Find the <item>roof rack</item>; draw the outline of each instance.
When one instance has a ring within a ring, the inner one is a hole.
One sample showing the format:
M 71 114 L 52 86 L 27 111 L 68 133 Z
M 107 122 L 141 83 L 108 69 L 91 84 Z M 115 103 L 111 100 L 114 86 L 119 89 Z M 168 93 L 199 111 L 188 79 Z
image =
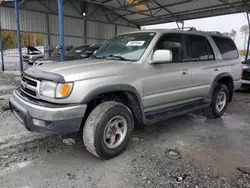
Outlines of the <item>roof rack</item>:
M 217 34 L 222 35 L 222 33 L 218 31 L 206 31 L 213 34 Z
M 178 28 L 174 28 L 174 30 L 182 30 L 191 31 L 195 31 L 197 29 L 194 27 L 182 27 Z

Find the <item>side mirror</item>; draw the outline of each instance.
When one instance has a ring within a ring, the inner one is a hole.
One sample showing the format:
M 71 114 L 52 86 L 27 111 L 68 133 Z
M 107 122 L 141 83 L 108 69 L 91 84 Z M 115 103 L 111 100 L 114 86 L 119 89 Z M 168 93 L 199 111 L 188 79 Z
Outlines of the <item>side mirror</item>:
M 151 64 L 163 63 L 167 63 L 172 62 L 172 54 L 171 50 L 156 50 L 153 55 L 153 60 L 152 58 Z

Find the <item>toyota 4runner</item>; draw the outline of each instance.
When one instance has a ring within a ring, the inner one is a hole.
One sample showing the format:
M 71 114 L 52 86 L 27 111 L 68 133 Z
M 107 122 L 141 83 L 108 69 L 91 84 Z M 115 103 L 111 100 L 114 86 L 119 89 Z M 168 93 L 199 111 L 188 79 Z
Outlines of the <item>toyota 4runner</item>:
M 10 101 L 10 105 L 13 112 L 29 131 L 59 134 L 82 131 L 84 144 L 89 152 L 100 158 L 107 159 L 114 157 L 123 151 L 128 143 L 135 125 L 148 125 L 197 110 L 204 110 L 209 118 L 217 118 L 223 115 L 232 99 L 234 90 L 240 89 L 241 83 L 241 77 L 242 69 L 238 51 L 232 39 L 213 32 L 166 30 L 145 30 L 118 35 L 107 42 L 88 60 L 78 60 L 65 63 L 54 63 L 27 69 L 23 74 L 20 87 L 14 91 Z

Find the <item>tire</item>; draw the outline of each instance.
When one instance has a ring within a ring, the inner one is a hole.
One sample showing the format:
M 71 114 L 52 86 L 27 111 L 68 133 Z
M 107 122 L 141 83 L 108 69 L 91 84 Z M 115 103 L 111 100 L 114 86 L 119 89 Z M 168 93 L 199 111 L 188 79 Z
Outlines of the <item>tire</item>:
M 227 86 L 223 84 L 217 84 L 217 86 L 215 87 L 213 95 L 211 104 L 210 104 L 209 108 L 206 113 L 206 116 L 210 118 L 218 118 L 222 116 L 225 112 L 228 106 L 229 100 L 229 91 Z M 217 102 L 218 102 L 220 96 L 222 96 L 226 97 L 225 102 L 225 104 L 221 105 L 221 108 L 219 107 Z
M 92 112 L 89 115 L 84 126 L 83 131 L 83 138 L 84 144 L 87 150 L 92 154 L 102 159 L 110 159 L 120 154 L 126 147 L 128 143 L 131 138 L 134 127 L 134 121 L 133 116 L 129 108 L 122 104 L 117 102 L 111 101 L 101 103 L 101 104 L 94 108 Z

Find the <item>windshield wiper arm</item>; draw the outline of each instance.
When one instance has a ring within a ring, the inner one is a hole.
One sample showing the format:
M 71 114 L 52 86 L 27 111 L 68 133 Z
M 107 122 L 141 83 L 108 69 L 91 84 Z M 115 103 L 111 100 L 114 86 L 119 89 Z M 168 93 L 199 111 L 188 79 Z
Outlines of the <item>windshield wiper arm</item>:
M 91 58 L 96 59 L 105 59 L 107 57 L 103 56 L 97 56 L 93 54 L 91 57 Z
M 110 55 L 107 57 L 111 57 L 112 59 L 112 57 L 125 61 L 132 61 L 130 60 L 118 55 Z

